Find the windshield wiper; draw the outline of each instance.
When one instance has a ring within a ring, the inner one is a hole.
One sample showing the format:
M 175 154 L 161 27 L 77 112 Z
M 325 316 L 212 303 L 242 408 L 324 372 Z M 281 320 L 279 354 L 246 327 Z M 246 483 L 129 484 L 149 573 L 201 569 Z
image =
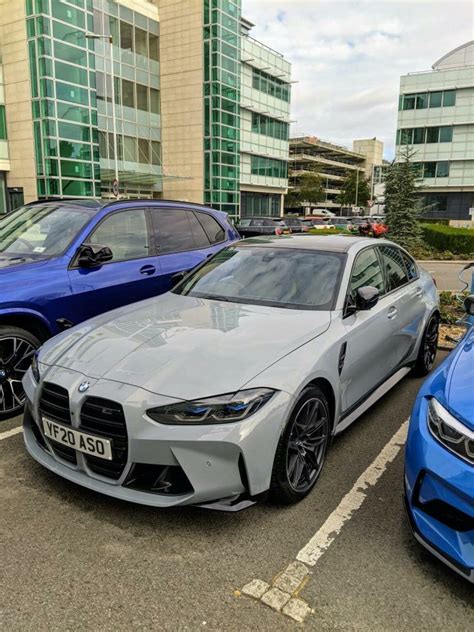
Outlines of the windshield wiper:
M 197 293 L 193 294 L 191 293 L 188 295 L 193 296 L 194 296 L 198 298 L 202 298 L 210 300 L 214 300 L 218 301 L 229 302 L 235 301 L 236 299 L 222 295 L 207 294 L 201 293 Z

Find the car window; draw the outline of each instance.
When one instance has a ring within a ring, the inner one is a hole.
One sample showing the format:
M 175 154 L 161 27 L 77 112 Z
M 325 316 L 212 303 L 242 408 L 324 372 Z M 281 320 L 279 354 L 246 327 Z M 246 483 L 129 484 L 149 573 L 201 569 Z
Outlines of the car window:
M 210 248 L 210 241 L 208 237 L 205 232 L 203 227 L 194 213 L 190 211 L 186 211 L 188 215 L 189 220 L 194 241 L 194 248 Z
M 411 281 L 419 277 L 419 275 L 417 266 L 414 260 L 407 254 L 401 251 L 402 257 L 405 264 L 406 270 L 407 270 L 408 278 Z
M 224 241 L 225 237 L 225 232 L 221 225 L 219 224 L 217 220 L 207 213 L 195 212 L 195 215 L 200 223 L 204 229 L 212 245 L 213 244 L 218 243 Z
M 118 212 L 106 217 L 87 240 L 88 243 L 97 244 L 107 246 L 111 249 L 113 256 L 112 261 L 136 259 L 148 256 L 149 252 L 149 248 L 147 227 L 145 211 L 142 209 L 133 209 L 133 210 Z
M 365 286 L 372 286 L 377 288 L 382 296 L 385 292 L 384 279 L 378 256 L 374 248 L 367 248 L 357 255 L 352 271 L 349 290 L 352 300 L 355 302 L 357 294 L 357 290 Z
M 391 291 L 402 286 L 408 282 L 408 277 L 404 262 L 402 255 L 402 251 L 396 247 L 392 246 L 381 246 L 380 251 L 382 258 L 384 268 L 387 287 L 387 291 Z
M 250 226 L 252 223 L 252 221 L 248 219 L 241 219 L 238 225 L 243 227 L 248 226 Z
M 254 219 L 256 220 L 252 220 L 252 226 L 263 226 L 265 225 L 265 221 L 262 219 Z
M 161 209 L 151 208 L 151 212 L 156 241 L 159 248 L 159 254 L 189 250 L 196 248 L 189 218 L 191 212 L 183 209 L 159 208 Z

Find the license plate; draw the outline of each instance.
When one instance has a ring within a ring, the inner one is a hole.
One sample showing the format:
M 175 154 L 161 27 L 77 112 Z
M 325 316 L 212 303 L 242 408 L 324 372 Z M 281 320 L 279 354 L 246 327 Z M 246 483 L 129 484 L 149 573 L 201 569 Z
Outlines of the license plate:
M 112 454 L 111 441 L 66 427 L 46 418 L 43 418 L 43 428 L 45 436 L 59 443 L 84 453 L 108 460 L 112 460 Z

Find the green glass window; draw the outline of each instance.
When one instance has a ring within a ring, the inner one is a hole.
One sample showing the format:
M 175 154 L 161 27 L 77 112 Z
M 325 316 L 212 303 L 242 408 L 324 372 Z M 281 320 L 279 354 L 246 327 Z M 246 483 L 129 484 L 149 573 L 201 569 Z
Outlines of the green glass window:
M 37 119 L 41 117 L 40 106 L 40 101 L 38 100 L 33 100 L 32 103 L 32 113 L 33 119 Z
M 93 183 L 89 181 L 71 180 L 66 180 L 62 179 L 62 190 L 64 196 L 93 196 Z
M 44 136 L 51 136 L 55 137 L 57 135 L 56 132 L 56 120 L 54 119 L 44 119 L 41 121 L 43 133 Z
M 440 161 L 437 163 L 436 170 L 436 177 L 448 177 L 449 175 L 449 162 L 447 161 Z
M 80 66 L 85 67 L 87 66 L 87 54 L 86 50 L 82 49 L 55 41 L 54 46 L 55 53 L 55 57 L 61 60 L 73 63 Z
M 401 139 L 400 141 L 402 145 L 411 144 L 412 144 L 413 140 L 413 131 L 412 127 L 407 129 L 402 129 L 401 132 Z
M 72 123 L 60 121 L 58 124 L 58 137 L 73 140 L 86 141 L 86 142 L 90 141 L 90 128 L 82 125 L 77 125 Z
M 92 167 L 91 163 L 70 161 L 66 160 L 61 160 L 61 173 L 62 177 L 75 178 L 83 178 L 88 179 L 92 178 Z
M 424 163 L 423 174 L 423 178 L 434 178 L 436 175 L 436 162 L 426 162 Z
M 452 106 L 454 106 L 456 101 L 456 91 L 454 90 L 443 91 L 443 107 Z
M 419 128 L 414 128 L 413 131 L 413 143 L 416 144 L 423 144 L 425 141 L 425 128 L 421 127 Z
M 451 126 L 442 126 L 441 125 L 440 130 L 439 142 L 452 142 L 453 132 L 453 127 Z
M 47 97 L 54 98 L 54 85 L 52 80 L 48 79 L 41 79 L 39 83 L 40 83 L 40 96 L 43 97 Z
M 106 132 L 102 131 L 99 131 L 99 152 L 100 158 L 102 158 L 106 159 L 107 157 L 107 137 Z
M 52 60 L 49 58 L 44 57 L 40 57 L 38 61 L 38 64 L 40 76 L 45 77 L 53 77 Z
M 438 142 L 439 134 L 439 127 L 428 127 L 426 133 L 426 143 L 436 143 Z
M 403 98 L 403 111 L 415 109 L 415 107 L 416 95 L 404 95 Z
M 36 26 L 37 34 L 40 35 L 51 35 L 50 19 L 43 16 L 39 16 L 41 17 L 36 18 Z
M 34 18 L 30 18 L 28 19 L 27 20 L 27 34 L 28 38 L 32 38 L 36 36 L 35 27 L 35 22 Z
M 83 88 L 76 87 L 57 81 L 56 86 L 57 99 L 74 103 L 80 103 L 78 104 L 88 105 L 88 91 Z
M 28 41 L 29 56 L 30 74 L 31 84 L 32 98 L 39 96 L 38 91 L 38 77 L 36 59 L 36 49 L 34 41 Z
M 68 158 L 84 160 L 89 161 L 91 158 L 91 152 L 90 145 L 81 143 L 64 140 L 59 140 L 60 154 L 61 158 Z
M 39 37 L 37 38 L 38 48 L 38 55 L 43 56 L 52 56 L 52 50 L 51 39 L 44 37 Z
M 432 108 L 441 107 L 442 101 L 442 93 L 441 91 L 437 91 L 435 92 L 431 92 L 430 94 L 429 103 L 429 107 Z
M 85 47 L 86 42 L 85 33 L 80 31 L 74 26 L 68 25 L 52 20 L 53 30 L 53 34 L 55 39 L 61 40 L 70 44 L 73 44 L 78 46 Z
M 88 74 L 86 70 L 82 68 L 65 63 L 60 61 L 55 61 L 55 67 L 56 79 L 66 82 L 83 85 L 87 87 L 88 83 Z
M 67 120 L 75 122 L 89 124 L 89 110 L 85 108 L 79 106 L 58 102 L 57 101 L 57 106 L 58 118 L 62 120 Z
M 424 109 L 428 107 L 428 93 L 421 93 L 416 95 L 416 109 Z
M 46 182 L 46 194 L 47 196 L 51 196 L 60 195 L 60 183 L 58 179 L 49 178 Z
M 85 29 L 85 16 L 84 11 L 74 8 L 65 4 L 61 2 L 53 1 L 51 9 L 52 9 L 52 16 L 57 18 L 74 26 L 80 29 Z
M 55 159 L 45 159 L 45 174 L 48 176 L 56 176 L 56 178 L 59 174 L 58 169 L 58 161 Z
M 7 138 L 6 116 L 5 111 L 5 107 L 4 105 L 0 105 L 0 140 L 6 140 Z

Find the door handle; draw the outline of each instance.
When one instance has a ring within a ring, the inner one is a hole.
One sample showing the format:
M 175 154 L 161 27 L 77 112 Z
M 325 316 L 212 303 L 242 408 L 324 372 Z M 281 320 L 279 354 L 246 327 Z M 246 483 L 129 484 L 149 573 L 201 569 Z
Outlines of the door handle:
M 149 276 L 154 274 L 156 271 L 156 270 L 155 266 L 151 265 L 145 265 L 140 268 L 140 272 L 141 274 Z
M 398 311 L 396 307 L 391 307 L 388 311 L 388 319 L 392 320 L 393 319 L 397 317 Z
M 415 296 L 417 297 L 421 297 L 423 294 L 423 289 L 421 287 L 417 287 L 415 290 Z

